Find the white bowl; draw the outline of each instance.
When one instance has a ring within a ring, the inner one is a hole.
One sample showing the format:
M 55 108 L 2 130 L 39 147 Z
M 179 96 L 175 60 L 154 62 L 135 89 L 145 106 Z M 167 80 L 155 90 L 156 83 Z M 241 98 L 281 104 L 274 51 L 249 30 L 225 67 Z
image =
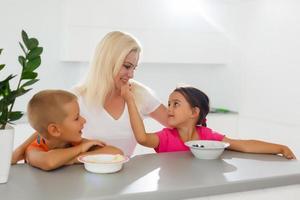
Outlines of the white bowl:
M 189 147 L 194 156 L 200 159 L 216 159 L 223 153 L 224 149 L 228 147 L 231 144 L 225 142 L 208 140 L 193 140 L 191 141 L 185 142 L 185 145 Z
M 122 169 L 123 163 L 127 162 L 130 159 L 127 157 L 122 155 L 116 154 L 118 155 L 106 154 L 94 154 L 96 155 L 92 155 L 82 156 L 77 159 L 84 164 L 84 166 L 87 171 L 95 173 L 113 173 L 118 171 Z

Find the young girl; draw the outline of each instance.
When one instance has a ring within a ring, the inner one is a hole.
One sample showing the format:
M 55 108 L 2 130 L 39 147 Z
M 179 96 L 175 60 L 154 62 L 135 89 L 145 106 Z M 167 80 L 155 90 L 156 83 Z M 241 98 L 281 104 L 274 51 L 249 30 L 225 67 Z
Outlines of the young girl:
M 165 152 L 184 151 L 189 151 L 188 147 L 183 144 L 187 141 L 194 140 L 214 140 L 223 141 L 229 143 L 230 145 L 228 149 L 236 151 L 251 153 L 281 154 L 288 159 L 294 159 L 296 158 L 292 151 L 287 146 L 255 140 L 241 140 L 231 139 L 206 127 L 206 117 L 209 111 L 209 99 L 205 93 L 193 87 L 181 87 L 177 88 L 170 94 L 168 104 L 168 124 L 173 128 L 165 128 L 162 130 L 153 134 L 146 134 L 143 122 L 140 116 L 132 93 L 130 83 L 122 87 L 121 93 L 127 104 L 130 117 L 130 122 L 136 139 L 139 144 L 147 147 L 154 148 L 157 153 Z

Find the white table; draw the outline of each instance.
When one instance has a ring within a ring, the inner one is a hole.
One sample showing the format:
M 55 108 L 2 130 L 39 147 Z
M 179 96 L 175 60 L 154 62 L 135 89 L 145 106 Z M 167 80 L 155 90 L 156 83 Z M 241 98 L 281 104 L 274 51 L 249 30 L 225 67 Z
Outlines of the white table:
M 0 185 L 0 195 L 1 199 L 17 200 L 39 200 L 62 199 L 66 200 L 73 199 L 177 199 L 200 197 L 267 188 L 296 184 L 300 184 L 300 162 L 296 160 L 292 161 L 287 160 L 278 156 L 269 155 L 247 154 L 229 151 L 225 151 L 221 158 L 217 160 L 199 160 L 193 157 L 190 152 L 167 153 L 139 155 L 132 158 L 129 162 L 125 164 L 123 170 L 114 174 L 95 174 L 85 171 L 82 165 L 71 166 L 48 172 L 33 168 L 25 164 L 12 166 L 8 183 Z

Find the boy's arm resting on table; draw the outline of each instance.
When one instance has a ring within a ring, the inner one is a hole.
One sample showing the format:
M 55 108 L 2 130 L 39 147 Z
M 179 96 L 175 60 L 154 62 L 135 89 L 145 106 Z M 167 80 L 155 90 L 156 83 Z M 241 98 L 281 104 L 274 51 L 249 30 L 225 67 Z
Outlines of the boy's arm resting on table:
M 37 138 L 38 134 L 36 131 L 35 133 L 34 133 L 28 138 L 19 146 L 14 150 L 12 157 L 11 164 L 15 164 L 19 161 L 24 159 L 25 157 L 25 152 L 27 147 Z
M 34 148 L 26 152 L 26 161 L 31 165 L 35 167 L 39 168 L 43 170 L 48 171 L 61 167 L 61 166 L 73 164 L 71 161 L 80 154 L 85 152 L 89 150 L 92 146 L 97 145 L 102 146 L 102 143 L 98 141 L 94 140 L 88 140 L 76 146 L 66 148 L 54 149 L 46 152 Z
M 39 150 L 40 149 L 32 149 L 26 152 L 26 161 L 31 165 L 46 171 L 52 170 L 60 167 L 66 164 L 67 163 L 80 153 L 81 153 L 81 148 L 78 146 L 74 146 L 76 147 L 72 147 L 63 149 L 57 149 L 51 150 L 47 152 Z
M 287 146 L 278 144 L 270 143 L 262 141 L 256 140 L 240 140 L 232 139 L 225 137 L 224 137 L 223 141 L 229 143 L 230 145 L 227 149 L 241 152 L 250 153 L 257 153 L 276 154 L 282 154 L 285 158 L 290 159 L 296 159 L 296 158 L 292 151 Z

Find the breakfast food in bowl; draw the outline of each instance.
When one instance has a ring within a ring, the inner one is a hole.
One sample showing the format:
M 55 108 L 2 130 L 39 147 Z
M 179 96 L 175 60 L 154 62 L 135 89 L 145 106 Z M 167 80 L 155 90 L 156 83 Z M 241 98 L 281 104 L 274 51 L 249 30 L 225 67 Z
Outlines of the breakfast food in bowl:
M 222 141 L 203 140 L 193 140 L 191 141 L 185 142 L 185 145 L 188 146 L 195 157 L 201 159 L 217 159 L 223 153 L 224 149 L 228 147 L 229 145 L 229 143 L 221 142 Z
M 97 155 L 92 155 L 82 156 L 78 158 L 79 161 L 85 164 L 84 165 L 84 166 L 87 171 L 95 173 L 113 173 L 121 170 L 123 165 L 123 163 L 127 162 L 129 159 L 128 157 L 118 154 L 117 155 L 109 154 L 95 154 Z

